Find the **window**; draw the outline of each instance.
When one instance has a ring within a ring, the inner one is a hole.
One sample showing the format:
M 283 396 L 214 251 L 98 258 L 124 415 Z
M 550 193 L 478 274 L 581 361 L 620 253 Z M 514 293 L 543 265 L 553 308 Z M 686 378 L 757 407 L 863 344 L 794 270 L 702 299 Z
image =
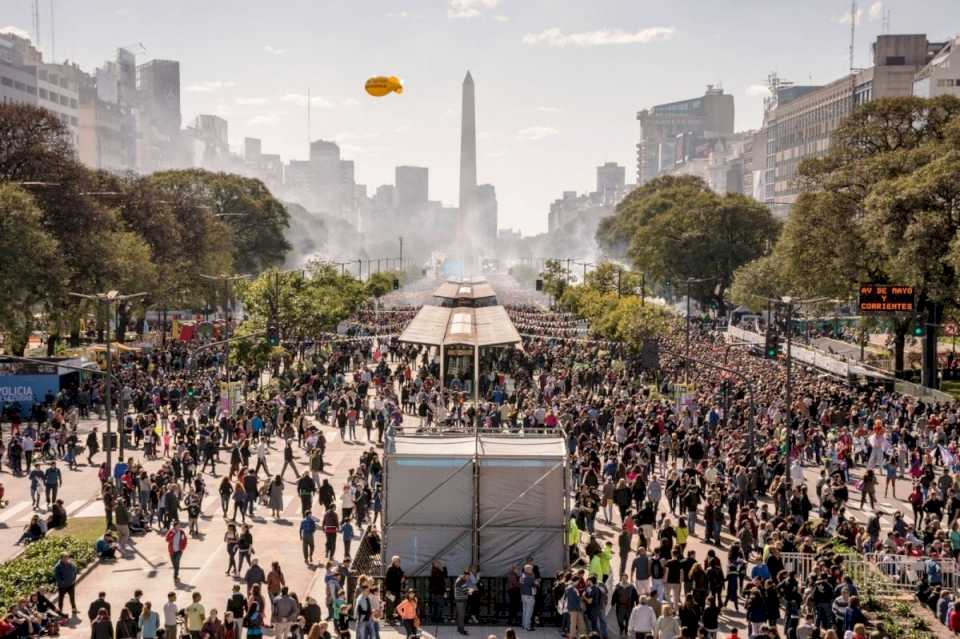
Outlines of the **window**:
M 2 84 L 2 86 L 6 86 L 9 87 L 13 86 L 13 82 L 12 79 L 6 77 L 2 77 L 1 79 L 0 77 L 0 84 Z
M 69 100 L 67 96 L 61 95 L 59 101 L 62 106 L 69 106 Z
M 887 56 L 885 59 L 885 66 L 901 66 L 906 64 L 906 60 L 904 56 Z
M 48 77 L 49 82 L 52 84 L 57 85 L 58 83 L 58 78 L 55 74 L 51 73 L 50 73 Z
M 47 71 L 42 69 L 39 72 L 39 78 L 44 81 L 47 81 L 48 77 Z
M 78 118 L 74 116 L 70 116 L 69 120 L 71 125 L 76 126 L 78 125 Z
M 46 89 L 40 88 L 39 87 L 38 93 L 39 91 L 39 96 L 44 99 L 48 99 L 48 93 Z
M 75 98 L 70 98 L 69 103 L 70 101 L 70 107 L 75 109 L 78 108 L 78 102 Z

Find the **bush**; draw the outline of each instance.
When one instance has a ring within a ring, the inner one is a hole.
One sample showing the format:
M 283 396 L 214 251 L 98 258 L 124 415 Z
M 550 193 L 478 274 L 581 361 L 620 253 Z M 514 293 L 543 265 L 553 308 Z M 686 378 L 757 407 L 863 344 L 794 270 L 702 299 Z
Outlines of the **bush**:
M 68 536 L 61 537 L 48 537 L 28 545 L 23 553 L 17 557 L 0 565 L 0 611 L 5 611 L 18 600 L 38 589 L 52 589 L 56 587 L 52 571 L 62 552 L 69 552 L 80 570 L 94 560 L 95 554 L 93 546 L 87 542 Z

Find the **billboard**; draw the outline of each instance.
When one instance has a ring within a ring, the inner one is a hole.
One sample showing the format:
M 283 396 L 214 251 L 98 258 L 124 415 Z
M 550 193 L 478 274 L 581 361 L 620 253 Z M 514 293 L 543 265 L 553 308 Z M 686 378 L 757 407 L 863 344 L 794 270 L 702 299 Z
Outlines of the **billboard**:
M 859 313 L 884 312 L 914 312 L 915 304 L 914 287 L 883 284 L 860 285 L 859 292 Z
M 59 375 L 5 375 L 0 375 L 0 406 L 5 406 L 11 403 L 19 403 L 21 415 L 28 415 L 32 409 L 35 403 L 43 403 L 48 392 L 56 396 L 59 390 Z

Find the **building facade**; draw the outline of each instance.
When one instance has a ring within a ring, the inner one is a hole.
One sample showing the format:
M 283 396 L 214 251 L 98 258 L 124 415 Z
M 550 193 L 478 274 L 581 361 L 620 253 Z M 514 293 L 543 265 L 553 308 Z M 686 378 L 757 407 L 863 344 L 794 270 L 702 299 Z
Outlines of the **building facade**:
M 929 98 L 945 95 L 960 97 L 960 37 L 955 37 L 946 44 L 931 60 L 928 64 L 918 71 L 914 78 L 913 87 L 913 94 L 918 97 Z

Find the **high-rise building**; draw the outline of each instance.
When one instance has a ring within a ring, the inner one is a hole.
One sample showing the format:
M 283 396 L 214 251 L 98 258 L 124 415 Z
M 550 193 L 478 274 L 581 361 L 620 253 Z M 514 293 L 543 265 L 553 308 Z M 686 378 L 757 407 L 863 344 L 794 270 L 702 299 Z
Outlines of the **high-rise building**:
M 597 168 L 597 192 L 605 203 L 617 198 L 624 188 L 625 182 L 625 167 L 621 166 L 614 162 L 607 162 Z
M 914 79 L 913 88 L 913 94 L 919 97 L 930 98 L 942 95 L 951 95 L 960 97 L 960 36 L 956 36 L 940 49 L 929 63 L 917 72 Z
M 180 163 L 179 135 L 182 123 L 179 61 L 168 60 L 153 60 L 137 67 L 137 82 L 140 104 L 138 128 L 140 133 L 140 142 L 137 149 L 139 170 L 145 174 L 161 169 L 172 168 Z
M 395 171 L 396 199 L 396 207 L 402 215 L 418 214 L 425 210 L 429 199 L 429 171 L 427 167 L 404 166 L 396 166 Z
M 335 142 L 323 140 L 315 140 L 310 145 L 310 163 L 311 169 L 310 201 L 306 208 L 322 213 L 339 216 L 341 212 L 342 197 L 342 175 L 340 149 Z
M 28 48 L 32 48 L 30 41 L 8 33 L 0 33 L 0 104 L 20 104 L 37 105 L 37 80 L 36 67 L 27 62 L 25 52 Z
M 487 243 L 486 248 L 491 251 L 495 246 L 495 241 L 497 237 L 498 223 L 498 206 L 494 184 L 482 184 L 477 187 L 477 199 L 476 203 L 478 222 L 478 231 L 482 239 Z
M 262 141 L 258 138 L 244 137 L 244 158 L 247 163 L 252 163 L 255 165 L 259 163 L 262 152 Z
M 725 94 L 721 88 L 708 85 L 705 95 L 700 97 L 659 105 L 640 111 L 636 117 L 640 124 L 640 139 L 637 145 L 637 184 L 643 185 L 672 167 L 677 157 L 677 144 L 681 143 L 681 155 L 683 143 L 691 143 L 697 139 L 710 139 L 732 134 L 734 130 L 734 99 L 732 95 Z
M 210 114 L 199 114 L 195 119 L 192 127 L 187 131 L 191 139 L 191 165 L 206 168 L 210 170 L 227 170 L 232 161 L 230 154 L 228 139 L 228 122 L 222 117 Z
M 924 34 L 880 35 L 872 46 L 874 66 L 863 69 L 822 86 L 793 87 L 778 80 L 771 84 L 771 96 L 765 103 L 764 130 L 766 135 L 767 153 L 764 181 L 764 199 L 777 215 L 785 216 L 799 195 L 800 189 L 797 179 L 799 166 L 804 159 L 824 156 L 829 151 L 831 134 L 857 106 L 878 98 L 908 96 L 913 93 L 915 75 L 930 62 L 946 43 L 930 43 Z

